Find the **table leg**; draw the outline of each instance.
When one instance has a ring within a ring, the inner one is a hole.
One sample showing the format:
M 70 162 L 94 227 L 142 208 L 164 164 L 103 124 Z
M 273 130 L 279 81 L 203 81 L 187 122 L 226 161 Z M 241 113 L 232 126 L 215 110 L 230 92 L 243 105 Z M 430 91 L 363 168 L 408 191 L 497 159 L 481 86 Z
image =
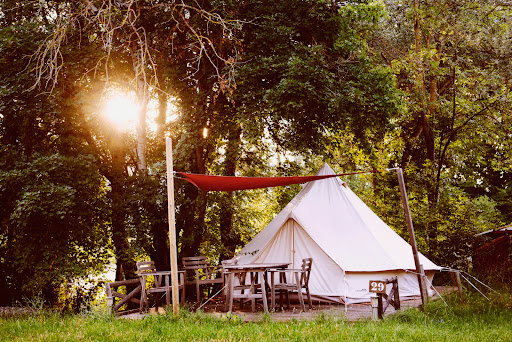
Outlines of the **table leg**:
M 197 268 L 195 272 L 196 291 L 196 299 L 198 303 L 201 301 L 200 285 L 199 280 L 200 278 L 199 271 Z
M 264 273 L 263 271 L 259 271 L 261 272 L 257 272 L 261 275 L 261 285 L 262 297 L 264 309 L 265 312 L 268 313 L 268 307 L 266 291 L 265 284 Z
M 185 292 L 186 286 L 186 278 L 183 273 L 179 273 L 178 276 L 179 281 L 181 278 L 182 290 L 182 299 L 181 297 L 182 304 L 185 304 L 186 298 L 186 290 Z
M 275 310 L 275 291 L 274 284 L 275 286 L 274 273 L 272 272 L 270 272 L 271 294 L 271 309 L 274 310 Z
M 164 275 L 165 280 L 164 281 L 166 289 L 166 309 L 168 310 L 170 306 L 171 302 L 171 297 L 170 299 L 171 293 L 170 286 L 170 275 Z M 174 289 L 174 291 L 179 291 L 179 289 Z
M 251 283 L 249 293 L 252 294 L 256 294 L 256 288 L 258 280 L 259 274 L 258 272 L 251 272 L 250 275 L 250 279 Z M 256 310 L 256 299 L 255 297 L 251 297 L 251 306 L 252 312 L 255 312 Z
M 297 286 L 297 290 L 301 307 L 303 312 L 305 311 L 305 306 L 303 297 L 302 293 L 302 289 L 300 285 L 300 281 L 298 272 L 294 272 L 295 274 L 295 281 Z
M 233 303 L 234 281 L 234 272 L 231 272 L 229 275 L 229 289 L 228 294 L 229 308 L 229 312 L 232 312 Z
M 141 285 L 141 297 L 139 311 L 141 314 L 143 310 L 147 299 L 146 290 L 146 276 L 142 276 L 140 279 Z

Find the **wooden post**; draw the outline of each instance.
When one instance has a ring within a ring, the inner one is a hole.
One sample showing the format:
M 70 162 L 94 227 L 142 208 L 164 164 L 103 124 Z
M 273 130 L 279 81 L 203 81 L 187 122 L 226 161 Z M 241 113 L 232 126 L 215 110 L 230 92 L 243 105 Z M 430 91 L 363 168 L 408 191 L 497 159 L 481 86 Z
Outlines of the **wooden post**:
M 463 290 L 460 275 L 460 271 L 456 270 L 458 271 L 455 271 L 455 276 L 456 286 L 457 286 L 460 297 L 461 304 L 462 303 L 463 303 L 465 299 L 464 298 Z
M 428 297 L 426 290 L 424 287 L 424 279 L 423 281 L 424 273 L 422 272 L 422 268 L 420 264 L 415 237 L 414 230 L 409 207 L 403 175 L 402 169 L 397 167 L 397 173 L 399 185 L 402 201 L 404 211 L 411 245 L 415 264 L 421 297 L 423 306 L 427 303 Z
M 113 310 L 114 300 L 111 289 L 110 284 L 111 283 L 108 283 L 104 286 L 106 286 L 106 290 L 107 306 L 109 314 L 113 314 Z
M 421 283 L 422 285 L 420 289 L 421 289 L 422 292 L 423 290 L 422 297 L 426 298 L 424 303 L 427 303 L 428 301 L 428 289 L 426 279 L 426 277 L 423 266 L 421 263 L 420 265 Z
M 377 309 L 378 315 L 378 319 L 382 320 L 384 317 L 383 299 L 383 294 L 381 293 L 377 293 L 378 307 L 378 311 Z
M 376 321 L 379 320 L 379 310 L 378 306 L 379 306 L 378 302 L 378 298 L 377 295 L 375 295 L 371 297 L 372 318 L 372 320 Z
M 394 302 L 394 306 L 395 310 L 400 310 L 401 307 L 399 289 L 398 285 L 398 281 L 396 278 L 394 282 L 393 281 L 394 296 L 393 300 Z
M 173 161 L 172 150 L 172 141 L 170 138 L 166 138 L 166 152 L 167 174 L 168 211 L 169 231 L 170 266 L 171 270 L 172 301 L 173 311 L 174 315 L 179 315 L 179 291 L 178 274 L 177 251 L 175 219 L 174 187 Z

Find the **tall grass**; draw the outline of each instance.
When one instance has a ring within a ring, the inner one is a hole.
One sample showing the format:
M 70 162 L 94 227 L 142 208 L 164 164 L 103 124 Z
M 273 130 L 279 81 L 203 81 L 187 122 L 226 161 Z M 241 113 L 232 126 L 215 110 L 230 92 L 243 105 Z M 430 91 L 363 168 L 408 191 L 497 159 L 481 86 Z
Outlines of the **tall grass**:
M 277 322 L 265 315 L 259 323 L 245 323 L 239 319 L 225 315 L 221 319 L 204 313 L 191 313 L 185 310 L 177 317 L 170 315 L 151 316 L 138 320 L 131 320 L 114 318 L 101 310 L 88 311 L 78 315 L 69 315 L 45 312 L 40 314 L 21 317 L 0 317 L 0 341 L 157 341 L 168 340 L 201 341 L 211 340 L 228 341 L 400 341 L 512 341 L 512 323 L 511 294 L 500 296 L 494 296 L 490 302 L 480 296 L 470 295 L 466 303 L 460 304 L 457 297 L 447 298 L 449 308 L 441 301 L 432 302 L 423 310 L 414 309 L 404 310 L 381 321 L 375 322 L 369 321 L 349 322 L 344 319 L 321 315 L 310 321 Z

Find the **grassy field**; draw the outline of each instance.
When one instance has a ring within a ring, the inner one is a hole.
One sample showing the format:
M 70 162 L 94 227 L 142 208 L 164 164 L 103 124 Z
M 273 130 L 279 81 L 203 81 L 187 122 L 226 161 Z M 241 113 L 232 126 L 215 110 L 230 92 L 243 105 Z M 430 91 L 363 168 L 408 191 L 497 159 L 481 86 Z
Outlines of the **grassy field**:
M 267 317 L 257 323 L 245 323 L 240 320 L 227 317 L 221 319 L 202 313 L 192 313 L 184 311 L 178 318 L 171 315 L 152 316 L 137 320 L 116 319 L 100 311 L 92 311 L 77 315 L 69 315 L 44 312 L 36 315 L 12 317 L 0 316 L 0 341 L 160 341 L 165 340 L 200 341 L 214 340 L 221 341 L 404 341 L 512 341 L 512 320 L 511 295 L 494 296 L 490 302 L 480 296 L 474 296 L 465 304 L 459 304 L 456 297 L 447 300 L 450 308 L 440 301 L 432 302 L 422 311 L 415 309 L 404 310 L 379 322 L 363 321 L 352 323 L 343 320 L 321 316 L 311 321 L 293 321 L 282 323 L 273 321 Z

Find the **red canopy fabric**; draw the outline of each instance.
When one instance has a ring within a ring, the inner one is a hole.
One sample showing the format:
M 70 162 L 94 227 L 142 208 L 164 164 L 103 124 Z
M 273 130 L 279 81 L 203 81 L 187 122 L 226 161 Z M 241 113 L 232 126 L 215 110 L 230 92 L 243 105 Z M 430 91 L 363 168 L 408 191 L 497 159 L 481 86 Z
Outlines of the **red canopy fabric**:
M 196 174 L 177 172 L 176 174 L 181 176 L 184 179 L 202 190 L 211 191 L 230 191 L 254 189 L 290 185 L 303 183 L 328 178 L 368 172 L 376 172 L 374 171 L 367 171 L 363 172 L 357 172 L 333 175 L 311 176 L 287 177 L 247 177 L 225 176 L 216 176 L 200 174 Z

